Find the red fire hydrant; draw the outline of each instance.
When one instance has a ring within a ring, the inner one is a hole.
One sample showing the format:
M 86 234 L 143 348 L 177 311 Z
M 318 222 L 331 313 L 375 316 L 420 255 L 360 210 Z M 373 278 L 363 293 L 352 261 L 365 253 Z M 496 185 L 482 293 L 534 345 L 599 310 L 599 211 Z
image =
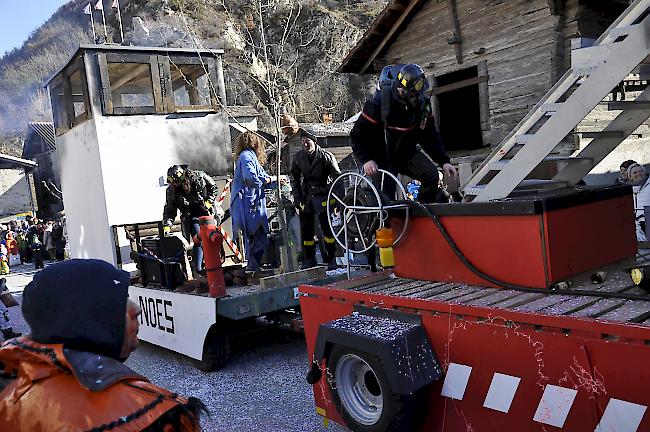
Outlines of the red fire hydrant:
M 195 244 L 199 241 L 202 246 L 208 283 L 210 297 L 225 297 L 226 295 L 224 275 L 222 265 L 221 253 L 223 238 L 215 225 L 215 221 L 213 216 L 203 216 L 199 218 L 200 231 L 198 235 L 199 239 L 195 236 L 194 240 Z

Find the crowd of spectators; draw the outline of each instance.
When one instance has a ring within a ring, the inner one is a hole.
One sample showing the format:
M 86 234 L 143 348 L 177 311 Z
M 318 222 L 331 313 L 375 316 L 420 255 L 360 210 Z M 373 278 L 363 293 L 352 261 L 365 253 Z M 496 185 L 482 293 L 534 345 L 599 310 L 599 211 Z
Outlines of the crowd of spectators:
M 64 224 L 57 220 L 43 220 L 34 218 L 19 220 L 13 220 L 5 224 L 0 225 L 0 274 L 7 274 L 12 266 L 28 263 L 33 263 L 36 269 L 44 268 L 44 260 L 55 261 L 62 261 L 65 257 L 66 238 Z

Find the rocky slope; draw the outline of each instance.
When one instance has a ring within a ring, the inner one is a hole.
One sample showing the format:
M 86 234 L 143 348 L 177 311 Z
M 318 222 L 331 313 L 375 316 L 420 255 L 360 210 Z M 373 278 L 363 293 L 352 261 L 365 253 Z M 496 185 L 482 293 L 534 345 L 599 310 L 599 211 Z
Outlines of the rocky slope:
M 323 113 L 331 113 L 335 121 L 346 119 L 359 109 L 369 87 L 368 78 L 335 74 L 334 70 L 372 20 L 387 3 L 383 0 L 122 0 L 122 16 L 126 43 L 131 45 L 212 48 L 224 48 L 227 97 L 230 105 L 252 105 L 264 114 L 262 126 L 272 131 L 270 114 L 274 99 L 301 121 L 318 121 Z M 23 135 L 28 121 L 50 120 L 49 100 L 42 86 L 47 77 L 69 58 L 79 44 L 93 42 L 87 17 L 81 12 L 88 0 L 73 0 L 63 6 L 43 25 L 33 33 L 20 49 L 16 49 L 0 58 L 0 131 L 5 137 Z M 110 8 L 111 0 L 104 0 L 109 42 L 121 42 L 116 15 Z M 97 11 L 96 32 L 103 39 L 100 16 Z M 267 48 L 266 57 L 261 47 L 265 44 Z

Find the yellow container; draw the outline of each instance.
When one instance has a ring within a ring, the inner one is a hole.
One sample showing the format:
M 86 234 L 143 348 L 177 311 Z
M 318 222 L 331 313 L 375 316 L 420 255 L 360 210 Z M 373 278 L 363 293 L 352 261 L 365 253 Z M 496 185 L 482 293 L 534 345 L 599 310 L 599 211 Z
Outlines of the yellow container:
M 380 256 L 380 260 L 382 267 L 394 267 L 394 259 L 393 248 L 391 247 L 381 247 L 379 248 Z

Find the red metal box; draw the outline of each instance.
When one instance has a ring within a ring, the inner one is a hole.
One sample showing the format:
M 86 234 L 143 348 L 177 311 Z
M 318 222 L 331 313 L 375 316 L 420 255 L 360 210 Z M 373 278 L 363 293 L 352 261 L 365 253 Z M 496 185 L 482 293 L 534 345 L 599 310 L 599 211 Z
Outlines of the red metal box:
M 439 219 L 461 252 L 482 272 L 500 281 L 533 288 L 545 288 L 563 280 L 632 258 L 637 251 L 634 223 L 632 192 L 630 187 L 624 186 L 570 192 L 541 197 L 524 197 L 486 203 L 435 204 L 427 206 Z M 459 259 L 432 220 L 423 213 L 412 212 L 406 233 L 395 249 L 395 274 L 401 277 L 435 281 L 449 281 L 486 286 L 497 287 L 474 273 Z M 392 224 L 400 227 L 404 221 L 394 217 Z

